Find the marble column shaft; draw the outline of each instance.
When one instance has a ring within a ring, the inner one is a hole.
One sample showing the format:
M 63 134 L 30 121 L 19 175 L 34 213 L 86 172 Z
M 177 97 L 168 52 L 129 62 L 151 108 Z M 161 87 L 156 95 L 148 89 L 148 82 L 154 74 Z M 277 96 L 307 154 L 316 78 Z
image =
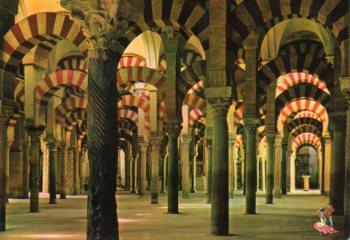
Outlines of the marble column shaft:
M 42 126 L 37 127 L 35 126 L 27 126 L 27 131 L 30 137 L 31 145 L 30 156 L 30 212 L 34 213 L 39 211 L 39 191 L 40 161 L 40 136 L 45 128 Z
M 61 153 L 59 156 L 61 157 L 60 161 L 61 165 L 60 180 L 60 199 L 66 199 L 66 178 L 67 160 L 67 146 L 64 144 L 62 144 L 60 148 Z
M 256 136 L 257 132 L 257 124 L 246 123 L 245 128 L 246 126 L 246 150 L 246 182 L 246 214 L 256 214 L 256 201 L 257 181 L 257 146 L 256 142 L 257 138 Z
M 267 142 L 267 146 L 266 159 L 267 163 L 266 164 L 266 203 L 268 204 L 272 204 L 273 202 L 273 196 L 274 176 L 274 152 L 275 136 L 267 136 L 266 138 Z
M 56 198 L 56 181 L 57 161 L 57 144 L 55 140 L 53 138 L 52 140 L 48 140 L 49 156 L 49 189 L 50 197 L 49 204 L 55 204 L 57 203 Z
M 181 174 L 182 180 L 181 178 L 182 190 L 182 198 L 189 198 L 190 192 L 190 159 L 189 161 L 190 153 L 190 139 L 187 138 L 189 137 L 183 136 L 180 145 L 180 155 L 182 175 Z
M 147 167 L 147 144 L 144 142 L 139 142 L 139 148 L 140 152 L 139 157 L 139 163 L 140 163 L 138 167 L 139 167 L 139 193 L 138 191 L 139 196 L 144 196 L 146 195 L 147 181 L 146 175 Z
M 282 196 L 281 185 L 281 181 L 282 163 L 282 140 L 279 138 L 281 137 L 276 137 L 275 144 L 275 149 L 274 160 L 275 158 L 274 167 L 274 190 L 273 188 L 275 198 L 281 198 Z
M 150 139 L 151 149 L 151 204 L 158 204 L 158 200 L 159 176 L 159 153 L 159 149 L 160 139 L 159 141 L 158 137 L 153 137 Z
M 208 153 L 207 151 L 208 156 L 208 160 L 207 177 L 207 197 L 207 203 L 210 203 L 211 201 L 211 190 L 212 182 L 211 184 L 212 176 L 212 170 L 213 152 L 212 139 L 208 139 L 208 137 L 206 141 L 207 147 Z
M 6 158 L 5 154 L 6 146 L 6 142 L 7 126 L 6 122 L 3 118 L 3 116 L 0 116 L 0 125 L 1 129 L 0 138 L 0 232 L 5 231 L 6 225 L 6 187 L 5 183 L 6 173 Z

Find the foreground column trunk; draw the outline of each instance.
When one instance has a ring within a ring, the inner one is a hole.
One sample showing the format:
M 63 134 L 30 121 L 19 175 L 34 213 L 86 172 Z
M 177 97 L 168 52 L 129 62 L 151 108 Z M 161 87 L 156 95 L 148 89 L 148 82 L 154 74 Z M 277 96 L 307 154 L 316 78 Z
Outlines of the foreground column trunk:
M 57 145 L 55 140 L 48 140 L 49 156 L 49 187 L 50 197 L 49 204 L 56 204 L 56 171 L 57 171 L 56 167 L 57 163 Z
M 158 138 L 156 137 L 154 137 L 150 139 L 151 148 L 151 204 L 158 204 L 158 196 L 159 168 L 158 160 L 159 156 L 159 146 L 160 142 Z
M 180 122 L 166 122 L 166 125 L 165 125 L 169 140 L 168 141 L 168 175 L 167 173 L 168 181 L 168 213 L 178 214 L 179 210 L 178 207 L 179 175 L 178 156 L 179 158 L 178 151 L 178 138 L 181 131 L 181 127 Z
M 189 162 L 190 153 L 189 149 L 190 147 L 190 143 L 188 137 L 183 136 L 180 145 L 180 157 L 181 161 L 182 175 L 181 174 L 182 180 L 181 179 L 182 189 L 182 198 L 189 198 L 190 192 L 190 160 Z
M 23 152 L 23 189 L 22 198 L 24 199 L 28 199 L 29 197 L 29 154 L 28 149 L 30 148 L 29 141 L 25 140 L 24 139 Z
M 257 124 L 249 123 L 250 119 L 247 119 L 246 126 L 246 163 L 246 214 L 256 214 L 256 201 L 257 179 L 257 149 L 256 151 L 257 146 L 256 142 L 257 138 L 256 133 L 257 128 Z
M 61 157 L 60 161 L 61 165 L 61 173 L 60 180 L 61 184 L 60 189 L 60 199 L 66 199 L 66 176 L 67 158 L 67 147 L 64 142 L 60 147 L 61 152 L 60 157 Z
M 7 128 L 6 123 L 3 118 L 3 116 L 0 116 L 0 125 L 1 129 L 0 136 L 0 232 L 5 231 L 6 225 L 6 196 L 5 192 L 6 192 L 5 180 L 6 176 L 5 161 L 5 154 L 6 140 L 6 136 Z
M 268 136 L 266 137 L 267 143 L 267 151 L 266 156 L 267 160 L 266 169 L 266 204 L 273 204 L 273 196 L 274 176 L 274 150 L 275 136 Z
M 337 118 L 332 120 L 333 136 L 332 155 L 333 153 L 332 160 L 332 165 L 333 165 L 332 169 L 333 171 L 331 176 L 332 178 L 332 197 L 331 201 L 332 205 L 335 210 L 335 215 L 342 215 L 344 212 L 344 185 L 345 163 L 345 138 L 346 134 L 344 130 L 346 126 L 344 119 Z
M 34 213 L 39 212 L 39 184 L 40 168 L 40 164 L 39 160 L 40 156 L 40 136 L 44 130 L 44 126 L 27 126 L 27 131 L 30 137 L 31 144 L 30 155 L 30 212 Z
M 79 159 L 78 150 L 75 146 L 72 150 L 73 152 L 73 195 L 78 195 L 79 191 Z
M 282 163 L 282 144 L 281 139 L 280 137 L 276 137 L 275 143 L 274 166 L 274 197 L 277 198 L 281 198 L 282 196 L 281 185 L 281 181 Z
M 147 145 L 144 141 L 142 136 L 141 140 L 139 140 L 139 162 L 140 164 L 138 165 L 139 171 L 139 196 L 141 197 L 146 195 L 147 181 L 146 175 L 147 167 Z
M 229 231 L 229 217 L 228 174 L 228 126 L 226 117 L 227 117 L 228 108 L 230 103 L 220 98 L 209 98 L 208 101 L 212 108 L 213 124 L 213 148 L 211 182 L 211 232 L 215 235 L 228 235 Z
M 88 91 L 88 134 L 88 154 L 90 174 L 88 186 L 87 217 L 87 239 L 91 240 L 100 239 L 119 239 L 118 234 L 116 199 L 115 195 L 116 189 L 117 155 L 116 157 L 117 141 L 117 97 L 115 87 L 115 75 L 118 58 L 107 58 L 99 48 L 89 60 Z
M 212 173 L 212 148 L 213 150 L 212 143 L 212 139 L 207 138 L 206 141 L 207 147 L 208 153 L 207 151 L 208 157 L 208 161 L 207 178 L 207 203 L 211 203 L 211 185 Z

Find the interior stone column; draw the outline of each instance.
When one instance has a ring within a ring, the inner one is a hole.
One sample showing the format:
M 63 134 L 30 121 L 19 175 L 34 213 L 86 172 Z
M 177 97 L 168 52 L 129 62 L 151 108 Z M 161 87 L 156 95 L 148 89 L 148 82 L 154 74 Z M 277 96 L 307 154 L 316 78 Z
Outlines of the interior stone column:
M 73 155 L 73 195 L 78 195 L 79 193 L 79 155 L 77 147 L 73 147 L 72 149 Z
M 190 166 L 192 167 L 191 172 L 191 188 L 190 192 L 193 193 L 197 192 L 196 191 L 197 179 L 197 166 L 198 146 L 198 142 L 197 145 L 193 142 L 195 141 L 193 140 L 191 141 L 190 142 L 190 150 L 189 154 L 191 159 L 192 159 Z M 191 138 L 194 139 L 194 136 Z
M 118 157 L 116 153 L 118 130 L 117 96 L 115 76 L 120 55 L 114 51 L 116 39 L 119 37 L 117 33 L 113 37 L 115 42 L 101 41 L 101 38 L 96 40 L 100 43 L 105 43 L 105 46 L 93 46 L 95 49 L 89 49 L 88 95 L 88 102 L 87 119 L 89 172 L 87 210 L 87 239 L 118 239 L 118 228 L 116 196 L 116 177 Z M 116 33 L 119 26 L 116 21 L 112 30 L 102 29 L 109 34 Z M 96 38 L 102 37 L 97 34 Z
M 232 136 L 229 136 L 228 144 L 228 148 L 229 168 L 229 198 L 232 199 L 233 199 L 234 183 L 234 152 L 233 154 L 234 147 L 233 149 L 234 140 Z
M 178 183 L 179 179 L 178 152 L 178 138 L 181 131 L 181 126 L 180 122 L 166 122 L 165 125 L 166 131 L 168 134 L 169 139 L 168 146 L 168 172 L 167 176 L 168 182 L 168 213 L 178 213 Z
M 159 170 L 159 166 L 158 162 L 159 158 L 159 148 L 160 140 L 157 133 L 157 135 L 153 136 L 152 135 L 150 139 L 151 149 L 151 204 L 158 204 L 158 195 Z
M 234 142 L 233 144 L 233 191 L 237 191 L 237 184 L 238 180 L 237 182 L 238 177 L 237 172 L 238 174 L 237 166 L 238 154 L 238 150 L 240 149 L 238 149 L 234 146 Z
M 25 139 L 23 145 L 23 177 L 22 175 L 23 187 L 22 198 L 24 199 L 28 199 L 29 197 L 29 155 L 30 143 L 31 142 L 27 141 L 27 137 L 25 135 Z
M 60 170 L 61 168 L 60 177 L 60 199 L 66 199 L 66 182 L 67 156 L 67 147 L 65 143 L 63 141 L 60 148 L 61 154 L 59 155 L 61 159 L 59 162 L 61 163 Z
M 211 203 L 211 191 L 212 169 L 212 163 L 213 159 L 212 158 L 213 152 L 212 139 L 208 138 L 208 129 L 206 129 L 207 133 L 206 135 L 207 137 L 206 141 L 207 147 L 208 160 L 207 177 L 208 178 L 207 183 L 207 203 Z
M 288 139 L 284 138 L 282 141 L 282 147 L 281 145 L 282 154 L 281 171 L 281 190 L 283 195 L 286 195 L 287 193 L 287 159 L 288 143 Z
M 213 146 L 211 186 L 211 232 L 215 235 L 227 235 L 229 231 L 229 215 L 228 176 L 229 172 L 228 159 L 228 133 L 227 114 L 230 103 L 230 99 L 228 98 L 211 97 L 211 95 L 216 95 L 223 91 L 223 96 L 231 96 L 226 92 L 227 88 L 207 88 L 206 93 L 207 99 L 212 109 L 213 129 Z
M 332 159 L 331 165 L 333 165 L 332 170 L 331 176 L 332 180 L 332 188 L 331 186 L 332 193 L 332 197 L 331 201 L 332 205 L 335 210 L 335 215 L 342 215 L 344 212 L 344 185 L 345 163 L 345 140 L 346 132 L 343 130 L 346 129 L 346 123 L 344 117 L 339 117 L 335 118 L 333 117 L 331 121 L 331 127 L 333 132 Z
M 6 142 L 7 126 L 7 122 L 4 118 L 4 116 L 0 115 L 0 125 L 1 129 L 0 138 L 0 231 L 5 231 L 6 225 L 6 187 L 5 183 L 6 173 L 6 155 L 5 157 L 6 151 Z
M 329 135 L 323 137 L 324 141 L 324 165 L 323 170 L 324 168 L 323 177 L 323 187 L 324 193 L 327 197 L 329 195 L 330 191 L 330 179 L 331 161 L 331 155 L 332 151 L 331 147 L 332 147 L 330 136 Z
M 13 139 L 10 139 L 8 135 L 7 137 L 6 142 L 6 147 L 5 151 L 6 157 L 6 176 L 5 180 L 6 192 L 6 198 L 7 204 L 9 201 L 9 192 L 10 170 L 10 152 L 13 141 Z
M 296 155 L 296 150 L 293 150 L 290 156 L 290 192 L 294 192 L 295 190 L 296 173 L 295 167 Z
M 274 175 L 274 190 L 273 188 L 275 198 L 280 198 L 282 197 L 281 184 L 281 174 L 282 168 L 281 170 L 282 156 L 282 140 L 279 135 L 276 136 L 275 145 L 275 150 Z
M 182 187 L 182 198 L 189 198 L 190 192 L 190 163 L 189 159 L 190 155 L 190 139 L 186 136 L 182 136 L 180 146 L 180 156 L 182 172 L 181 178 L 182 177 L 181 181 Z
M 125 156 L 124 160 L 125 162 L 125 186 L 124 186 L 126 191 L 129 191 L 130 189 L 130 149 L 128 146 L 128 148 L 125 152 Z
M 40 136 L 42 133 L 45 127 L 43 126 L 26 126 L 27 131 L 29 136 L 30 136 L 31 146 L 30 155 L 30 212 L 33 213 L 39 212 L 39 184 L 40 168 L 39 164 L 40 164 L 39 160 L 40 156 Z
M 138 167 L 139 167 L 139 191 L 138 193 L 140 197 L 144 196 L 146 195 L 147 181 L 146 174 L 147 168 L 146 170 L 147 164 L 147 144 L 143 139 L 143 137 L 139 137 L 139 152 L 140 150 L 139 159 L 139 163 L 140 163 Z
M 273 134 L 266 136 L 267 146 L 266 159 L 267 163 L 266 164 L 266 203 L 269 204 L 273 204 L 273 197 L 274 177 L 274 153 L 275 135 Z
M 161 184 L 161 188 L 160 193 L 165 193 L 166 181 L 167 177 L 166 173 L 167 175 L 167 162 L 168 156 L 167 154 L 163 156 L 161 161 L 162 165 L 162 169 Z
M 130 192 L 132 193 L 136 193 L 136 161 L 137 157 L 132 157 L 131 160 L 131 185 Z
M 257 123 L 257 119 L 245 118 L 245 130 L 246 140 L 245 138 L 246 147 L 245 151 L 246 155 L 246 181 L 245 179 L 246 185 L 246 214 L 256 214 L 256 202 L 257 180 L 257 142 L 256 144 L 257 136 L 257 129 L 258 125 Z
M 265 191 L 266 193 L 266 160 L 264 157 L 261 162 L 262 166 L 262 191 Z
M 84 192 L 84 181 L 85 177 L 84 170 L 84 155 L 85 149 L 82 147 L 81 146 L 79 153 L 79 177 L 80 181 L 79 182 L 79 192 L 82 193 Z
M 56 181 L 57 161 L 57 144 L 56 140 L 52 138 L 50 138 L 47 139 L 49 152 L 49 189 L 50 197 L 49 204 L 55 204 L 57 203 L 56 198 Z

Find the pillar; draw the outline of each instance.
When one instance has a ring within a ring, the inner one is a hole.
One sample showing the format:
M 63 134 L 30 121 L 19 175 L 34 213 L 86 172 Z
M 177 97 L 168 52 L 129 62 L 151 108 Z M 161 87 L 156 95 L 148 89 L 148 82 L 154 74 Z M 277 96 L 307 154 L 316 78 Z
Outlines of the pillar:
M 273 189 L 275 198 L 280 198 L 282 197 L 281 184 L 282 164 L 282 140 L 278 134 L 275 141 L 275 152 L 274 156 L 275 160 L 274 165 L 274 187 Z
M 283 195 L 286 195 L 287 193 L 287 159 L 288 143 L 288 139 L 284 138 L 282 141 L 282 147 L 281 145 L 282 154 L 281 171 L 281 190 Z
M 190 155 L 190 141 L 189 137 L 185 136 L 183 136 L 181 140 L 180 147 L 180 155 L 182 175 L 181 174 L 182 180 L 181 178 L 182 190 L 182 197 L 185 198 L 189 198 L 190 192 L 190 163 L 189 159 Z M 195 177 L 195 175 L 193 172 L 193 177 Z
M 9 139 L 8 134 L 7 137 L 6 142 L 5 155 L 5 167 L 6 173 L 5 180 L 6 196 L 6 200 L 8 204 L 9 193 L 9 189 L 10 171 L 10 154 L 11 146 L 13 142 L 13 139 Z
M 89 49 L 88 94 L 87 127 L 89 147 L 88 151 L 89 167 L 88 193 L 87 208 L 87 239 L 118 239 L 118 229 L 116 195 L 116 176 L 118 159 L 116 154 L 118 130 L 117 119 L 117 92 L 115 89 L 115 74 L 117 70 L 117 64 L 120 56 L 114 51 L 115 47 L 114 42 L 101 41 L 101 38 L 96 40 L 100 43 L 107 43 L 102 47 L 94 45 L 95 49 Z M 107 34 L 111 34 L 107 29 L 103 29 Z M 98 38 L 101 36 L 93 36 Z M 118 31 L 114 28 L 113 31 Z
M 256 214 L 256 201 L 257 179 L 257 142 L 256 144 L 257 136 L 257 119 L 251 119 L 247 118 L 245 125 L 246 142 L 245 146 L 246 146 L 245 152 L 246 156 L 246 181 L 245 179 L 246 187 L 246 214 Z
M 237 182 L 238 176 L 237 166 L 238 154 L 238 149 L 235 147 L 233 147 L 233 191 L 237 191 L 237 187 L 238 181 Z M 233 144 L 234 146 L 234 143 Z
M 212 169 L 212 160 L 213 162 L 212 156 L 213 152 L 212 139 L 208 139 L 208 137 L 206 141 L 208 152 L 208 163 L 207 176 L 208 180 L 207 181 L 208 185 L 207 190 L 208 188 L 207 195 L 207 203 L 211 203 L 211 191 Z
M 295 168 L 296 154 L 296 150 L 295 148 L 292 152 L 291 150 L 290 159 L 290 192 L 294 192 L 295 190 L 296 171 Z
M 323 191 L 324 195 L 328 196 L 330 192 L 330 181 L 331 173 L 330 175 L 331 165 L 331 155 L 332 151 L 331 146 L 331 140 L 329 135 L 323 137 L 324 147 L 324 156 L 323 163 L 324 161 L 323 170 Z
M 168 175 L 167 173 L 168 179 L 168 213 L 178 213 L 178 180 L 179 176 L 178 161 L 178 138 L 181 131 L 181 127 L 180 122 L 166 122 L 165 126 L 168 134 L 169 139 L 168 146 Z
M 147 144 L 148 143 L 144 142 L 143 137 L 139 137 L 139 166 L 138 164 L 139 172 L 139 191 L 138 193 L 140 197 L 144 196 L 146 195 L 147 181 L 146 173 L 147 169 Z
M 129 146 L 125 152 L 125 159 L 124 157 L 125 165 L 125 186 L 124 186 L 126 191 L 129 191 L 130 189 L 130 171 L 131 173 L 130 168 L 130 149 Z
M 161 188 L 160 193 L 165 193 L 166 178 L 167 166 L 167 161 L 168 155 L 163 155 L 165 156 L 161 157 L 162 170 L 161 181 Z
M 192 168 L 190 172 L 192 173 L 191 176 L 191 188 L 190 192 L 193 193 L 197 192 L 196 191 L 197 175 L 197 161 L 198 151 L 197 147 L 198 147 L 198 143 L 196 144 L 193 139 L 191 142 L 190 140 L 190 150 L 189 154 L 191 159 L 192 157 L 192 164 L 189 165 L 192 167 Z M 194 136 L 191 138 L 194 139 Z
M 23 146 L 23 177 L 22 175 L 23 187 L 22 198 L 24 199 L 28 199 L 29 197 L 29 155 L 30 143 L 25 138 Z
M 39 211 L 39 184 L 40 168 L 39 164 L 40 164 L 39 160 L 40 156 L 40 136 L 44 130 L 44 126 L 27 126 L 26 128 L 29 136 L 30 136 L 31 145 L 30 154 L 30 211 L 31 213 L 35 213 Z
M 344 185 L 345 163 L 345 139 L 346 133 L 344 130 L 346 126 L 345 118 L 332 118 L 331 122 L 331 126 L 333 133 L 332 158 L 331 164 L 333 165 L 331 174 L 332 182 L 332 197 L 331 201 L 332 205 L 335 210 L 335 215 L 342 215 L 344 212 Z
M 158 159 L 159 161 L 159 147 L 160 141 L 158 135 L 154 136 L 153 135 L 150 139 L 151 149 L 151 204 L 158 204 L 158 196 L 159 168 Z
M 228 175 L 228 125 L 226 120 L 229 104 L 229 100 L 224 101 L 220 98 L 212 98 L 214 99 L 207 98 L 212 108 L 213 128 L 213 149 L 211 177 L 211 230 L 213 235 L 227 235 L 229 230 L 229 216 Z
M 84 178 L 85 180 L 84 171 L 84 154 L 85 150 L 82 146 L 82 148 L 80 148 L 79 155 L 79 180 L 80 178 L 79 185 L 79 190 L 82 194 L 84 191 Z
M 265 191 L 266 193 L 266 160 L 264 157 L 261 162 L 262 166 L 262 191 Z
M 266 138 L 267 143 L 266 156 L 266 162 L 267 160 L 266 167 L 266 204 L 273 204 L 273 196 L 274 176 L 274 152 L 275 136 L 273 135 L 267 135 Z
M 49 189 L 50 197 L 49 204 L 55 204 L 57 203 L 56 198 L 56 181 L 57 161 L 57 143 L 55 139 L 48 139 L 48 143 L 49 155 Z
M 75 147 L 72 148 L 73 154 L 73 195 L 78 195 L 79 193 L 79 156 L 78 149 Z
M 6 225 L 6 187 L 5 183 L 6 173 L 6 161 L 5 163 L 6 158 L 5 154 L 6 150 L 6 143 L 7 125 L 7 121 L 5 121 L 4 116 L 0 116 L 0 125 L 1 129 L 0 140 L 0 231 L 5 231 Z
M 67 147 L 64 142 L 61 146 L 60 148 L 61 154 L 59 155 L 61 159 L 60 160 L 59 162 L 61 163 L 60 182 L 60 199 L 66 199 L 66 180 L 67 162 Z
M 130 192 L 132 193 L 136 193 L 136 161 L 137 157 L 132 157 L 131 160 L 131 185 Z
M 233 151 L 234 149 L 233 147 L 234 141 L 232 136 L 229 136 L 228 145 L 228 153 L 229 175 L 229 198 L 233 199 L 234 183 L 234 155 Z

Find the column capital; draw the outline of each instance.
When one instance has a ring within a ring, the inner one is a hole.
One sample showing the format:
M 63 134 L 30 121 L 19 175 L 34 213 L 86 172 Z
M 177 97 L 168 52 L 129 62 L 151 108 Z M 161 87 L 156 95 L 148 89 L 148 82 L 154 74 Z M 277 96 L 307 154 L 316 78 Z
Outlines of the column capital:
M 350 104 L 350 77 L 348 76 L 344 76 L 340 78 L 340 87 L 341 91 L 344 96 L 345 100 L 346 100 L 349 108 Z
M 152 136 L 149 138 L 149 142 L 152 148 L 152 149 L 154 148 L 158 148 L 159 150 L 161 138 L 158 136 Z
M 181 132 L 182 126 L 181 127 L 181 122 L 177 120 L 172 121 L 170 120 L 166 120 L 164 124 L 164 128 L 167 134 L 168 133 L 170 135 L 174 135 L 179 136 Z
M 29 125 L 25 126 L 26 129 L 28 134 L 31 138 L 32 142 L 34 140 L 39 140 L 40 136 L 43 132 L 45 128 L 45 126 L 43 125 Z
M 346 128 L 346 114 L 344 113 L 331 113 L 330 116 L 329 128 L 333 131 L 337 132 L 342 131 Z

